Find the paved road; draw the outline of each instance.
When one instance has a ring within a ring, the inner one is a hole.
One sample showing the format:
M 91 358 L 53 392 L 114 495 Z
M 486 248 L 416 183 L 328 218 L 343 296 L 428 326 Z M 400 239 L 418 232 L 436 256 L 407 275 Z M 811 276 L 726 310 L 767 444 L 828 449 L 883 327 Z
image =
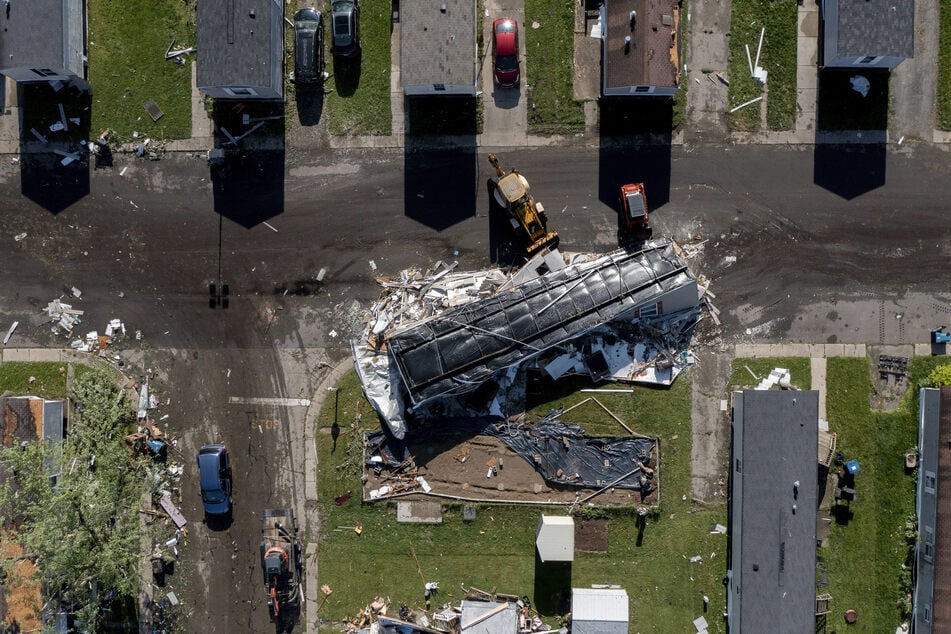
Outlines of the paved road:
M 359 330 L 363 310 L 379 293 L 372 277 L 439 260 L 457 259 L 463 269 L 488 265 L 509 235 L 489 222 L 485 182 L 492 170 L 481 153 L 448 158 L 442 153 L 375 150 L 293 156 L 283 184 L 283 213 L 249 229 L 214 214 L 214 193 L 204 161 L 182 154 L 160 162 L 138 162 L 119 156 L 114 170 L 93 172 L 89 195 L 56 215 L 18 196 L 18 171 L 0 164 L 0 226 L 5 246 L 0 253 L 0 323 L 21 322 L 11 346 L 60 347 L 66 342 L 51 335 L 39 310 L 74 285 L 83 291 L 84 327 L 101 329 L 114 316 L 145 335 L 138 352 L 127 356 L 135 366 L 154 369 L 170 431 L 179 437 L 187 469 L 198 445 L 218 439 L 230 443 L 234 454 L 236 514 L 231 526 L 203 527 L 194 475 L 186 471 L 182 507 L 194 528 L 177 577 L 191 615 L 190 632 L 269 631 L 257 557 L 261 509 L 291 503 L 310 519 L 313 503 L 305 499 L 305 408 L 235 403 L 252 397 L 310 399 L 331 365 L 346 357 L 346 339 Z M 897 343 L 924 340 L 928 330 L 951 310 L 951 273 L 946 266 L 951 234 L 946 218 L 951 156 L 927 146 L 906 145 L 878 156 L 845 155 L 837 165 L 809 148 L 763 147 L 605 147 L 508 151 L 502 158 L 527 175 L 568 250 L 607 250 L 618 244 L 612 192 L 632 169 L 646 172 L 656 231 L 684 241 L 707 240 L 693 264 L 713 282 L 724 323 L 712 347 L 749 341 L 871 342 Z M 232 288 L 228 310 L 208 308 L 207 284 L 217 278 L 221 243 L 221 276 Z M 426 166 L 445 171 L 429 179 Z

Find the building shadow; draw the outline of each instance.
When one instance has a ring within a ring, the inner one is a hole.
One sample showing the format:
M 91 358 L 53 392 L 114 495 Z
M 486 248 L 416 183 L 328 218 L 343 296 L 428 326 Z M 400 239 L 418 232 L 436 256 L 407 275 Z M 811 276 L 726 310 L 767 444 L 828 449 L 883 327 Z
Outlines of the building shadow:
M 90 129 L 92 94 L 89 84 L 78 77 L 56 75 L 47 80 L 16 83 L 21 114 L 19 139 L 21 194 L 54 214 L 61 212 L 90 193 L 88 140 Z
M 665 205 L 670 200 L 673 100 L 669 98 L 602 98 L 599 104 L 599 123 L 600 133 L 598 198 L 618 213 L 618 243 L 623 246 L 650 235 L 631 236 L 626 233 L 620 220 L 620 187 L 628 183 L 644 183 L 649 214 Z
M 213 107 L 214 135 L 214 149 L 208 154 L 213 190 L 215 212 L 247 228 L 251 228 L 282 213 L 284 204 L 285 144 L 285 111 L 283 102 L 241 102 L 217 101 Z
M 406 216 L 437 231 L 442 230 L 475 216 L 477 193 L 476 101 L 472 97 L 407 97 L 404 102 L 408 125 L 404 145 L 404 208 Z
M 535 608 L 538 613 L 545 615 L 566 614 L 570 611 L 572 562 L 553 561 L 542 562 L 536 549 L 535 553 L 534 586 Z
M 884 185 L 886 177 L 886 155 L 889 71 L 885 69 L 867 69 L 862 71 L 821 69 L 818 77 L 817 113 L 814 159 L 814 183 L 846 199 L 850 200 Z
M 315 86 L 305 85 L 297 86 L 295 92 L 295 102 L 299 121 L 301 125 L 307 127 L 317 125 L 321 120 L 326 91 L 323 84 Z

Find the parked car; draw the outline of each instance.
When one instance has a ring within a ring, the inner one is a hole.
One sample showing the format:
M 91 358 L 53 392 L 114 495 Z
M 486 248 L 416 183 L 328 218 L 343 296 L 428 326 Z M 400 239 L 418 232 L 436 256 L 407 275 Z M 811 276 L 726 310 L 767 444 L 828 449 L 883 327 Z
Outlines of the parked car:
M 518 29 L 516 20 L 508 18 L 502 18 L 494 21 L 493 26 L 493 63 L 495 80 L 501 87 L 510 87 L 518 85 L 520 80 L 520 73 L 518 55 Z
M 221 444 L 203 445 L 199 450 L 197 458 L 199 473 L 201 496 L 206 514 L 213 515 L 222 515 L 231 512 L 231 501 L 232 480 L 230 460 L 230 456 L 225 445 Z
M 305 8 L 296 12 L 294 16 L 295 60 L 295 68 L 294 79 L 297 84 L 310 84 L 322 82 L 325 64 L 324 51 L 324 26 L 321 13 L 313 8 Z
M 630 183 L 622 186 L 620 190 L 620 202 L 622 218 L 625 229 L 630 232 L 650 232 L 649 223 L 649 216 L 645 190 L 643 183 Z
M 347 58 L 357 56 L 360 52 L 359 19 L 359 5 L 358 0 L 333 0 L 331 5 L 332 19 L 332 49 L 335 56 Z

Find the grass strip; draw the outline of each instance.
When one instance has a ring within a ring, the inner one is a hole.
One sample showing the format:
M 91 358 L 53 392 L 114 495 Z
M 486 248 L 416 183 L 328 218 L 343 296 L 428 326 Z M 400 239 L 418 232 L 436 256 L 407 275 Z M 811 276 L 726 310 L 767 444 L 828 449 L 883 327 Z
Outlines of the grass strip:
M 186 65 L 179 65 L 165 58 L 165 53 L 174 37 L 176 48 L 195 46 L 196 30 L 190 2 L 145 2 L 141 0 L 119 3 L 103 0 L 89 0 L 87 7 L 89 24 L 88 33 L 89 80 L 93 87 L 92 134 L 97 136 L 100 132 L 110 128 L 113 141 L 129 141 L 136 130 L 141 138 L 166 139 L 183 139 L 191 136 L 191 71 L 195 56 L 186 56 Z M 153 122 L 142 106 L 153 99 L 165 115 Z
M 795 126 L 796 104 L 797 42 L 797 4 L 788 0 L 734 0 L 731 5 L 731 29 L 729 35 L 729 73 L 728 106 L 732 108 L 760 96 L 766 100 L 766 117 L 768 130 L 790 130 Z M 734 130 L 756 131 L 760 129 L 760 106 L 753 104 L 729 115 Z M 764 86 L 750 75 L 750 60 L 754 64 L 761 31 L 765 26 L 765 31 L 759 64 L 767 73 L 768 96 L 764 91 Z M 746 54 L 746 45 L 751 50 L 749 61 Z

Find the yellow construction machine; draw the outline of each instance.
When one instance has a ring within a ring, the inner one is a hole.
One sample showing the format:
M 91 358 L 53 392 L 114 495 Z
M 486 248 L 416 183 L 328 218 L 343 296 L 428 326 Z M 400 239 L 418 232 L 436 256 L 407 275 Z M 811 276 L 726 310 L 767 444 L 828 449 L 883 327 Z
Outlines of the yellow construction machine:
M 547 221 L 542 204 L 535 201 L 531 194 L 528 181 L 514 169 L 507 173 L 500 166 L 498 158 L 495 154 L 489 154 L 489 161 L 496 170 L 497 176 L 491 180 L 492 195 L 498 205 L 507 211 L 512 228 L 524 238 L 527 253 L 531 255 L 547 246 L 555 246 L 559 240 L 557 232 L 547 230 Z

